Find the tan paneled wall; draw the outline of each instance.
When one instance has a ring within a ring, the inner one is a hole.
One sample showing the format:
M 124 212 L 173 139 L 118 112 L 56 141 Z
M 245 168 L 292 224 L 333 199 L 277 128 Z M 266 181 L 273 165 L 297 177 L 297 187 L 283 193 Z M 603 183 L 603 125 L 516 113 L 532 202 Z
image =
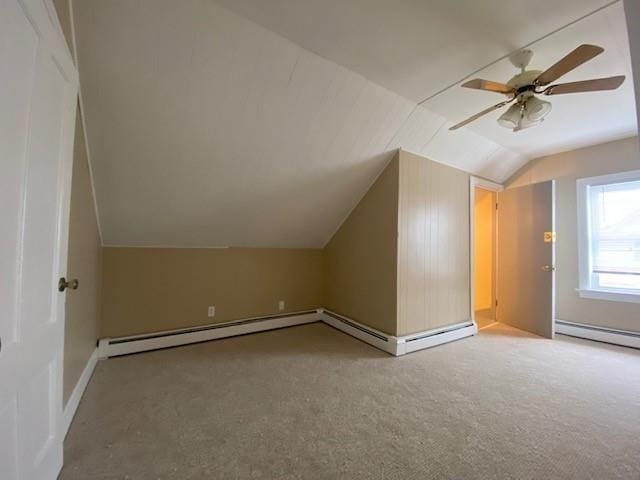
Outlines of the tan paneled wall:
M 96 347 L 100 310 L 102 250 L 96 218 L 80 112 L 79 109 L 76 122 L 70 214 L 67 274 L 68 278 L 78 278 L 80 283 L 78 290 L 68 290 L 66 304 L 63 382 L 63 398 L 65 405 L 72 392 L 89 358 Z
M 578 266 L 577 231 L 576 179 L 630 170 L 640 169 L 640 150 L 637 137 L 625 139 L 541 158 L 532 161 L 515 174 L 507 183 L 508 188 L 552 179 L 556 179 L 556 229 L 557 233 L 556 254 L 556 317 L 563 320 L 629 330 L 640 331 L 640 304 L 606 301 L 580 298 L 575 289 L 579 287 Z
M 285 313 L 313 309 L 322 306 L 322 251 L 318 249 L 269 249 L 247 248 L 212 249 L 186 248 L 133 248 L 105 247 L 104 252 L 103 305 L 100 337 L 112 337 L 166 330 L 265 315 L 281 313 L 278 309 L 279 300 L 285 300 Z M 215 318 L 207 317 L 207 306 L 216 306 Z
M 397 154 L 324 248 L 324 306 L 329 309 L 384 332 L 395 335 L 397 328 L 396 304 L 397 256 L 398 175 L 400 173 Z
M 398 335 L 404 335 L 470 320 L 469 227 L 469 174 L 464 172 L 407 152 L 400 151 L 400 177 L 398 264 Z

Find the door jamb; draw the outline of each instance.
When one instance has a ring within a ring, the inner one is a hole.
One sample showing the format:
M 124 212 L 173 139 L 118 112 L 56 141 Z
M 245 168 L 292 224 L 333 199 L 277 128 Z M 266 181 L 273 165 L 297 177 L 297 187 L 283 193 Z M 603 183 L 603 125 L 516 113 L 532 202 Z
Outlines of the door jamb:
M 474 303 L 475 299 L 475 257 L 474 253 L 475 245 L 475 188 L 477 187 L 497 193 L 504 190 L 504 185 L 474 176 L 470 176 L 469 189 L 469 254 L 470 261 L 469 266 L 470 291 L 469 302 L 469 306 L 471 319 L 477 330 L 477 325 L 475 317 L 475 307 Z M 495 244 L 495 248 L 496 254 L 498 249 L 497 229 L 499 220 L 496 212 L 496 222 L 494 234 Z M 495 286 L 495 294 L 497 299 L 497 294 L 498 286 L 496 281 Z M 497 272 L 497 253 L 494 260 Z

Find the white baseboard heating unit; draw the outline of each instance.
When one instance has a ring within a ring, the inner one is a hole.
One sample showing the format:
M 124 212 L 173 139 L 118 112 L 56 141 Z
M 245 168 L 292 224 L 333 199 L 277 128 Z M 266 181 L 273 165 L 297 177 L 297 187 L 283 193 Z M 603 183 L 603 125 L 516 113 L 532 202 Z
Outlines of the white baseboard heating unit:
M 258 332 L 317 322 L 322 320 L 316 310 L 258 317 L 188 328 L 125 337 L 100 339 L 98 347 L 98 358 L 104 358 L 195 343 Z
M 625 330 L 621 330 L 591 325 L 570 322 L 563 320 L 555 319 L 555 329 L 556 333 L 586 339 L 623 346 L 640 349 L 640 332 L 636 332 Z
M 322 322 L 390 354 L 397 356 L 446 343 L 477 334 L 476 325 L 470 321 L 400 337 L 393 336 L 364 325 L 351 319 L 325 309 L 314 310 L 244 319 L 240 320 L 181 329 L 115 338 L 105 338 L 100 340 L 98 346 L 98 358 L 105 358 L 196 343 L 229 337 L 318 322 Z

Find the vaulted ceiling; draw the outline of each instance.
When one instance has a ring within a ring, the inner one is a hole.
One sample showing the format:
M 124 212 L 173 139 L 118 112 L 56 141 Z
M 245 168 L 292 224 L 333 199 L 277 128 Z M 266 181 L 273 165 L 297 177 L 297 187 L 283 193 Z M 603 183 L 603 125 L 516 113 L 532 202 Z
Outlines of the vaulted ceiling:
M 605 5 L 602 0 L 479 2 L 384 0 L 185 0 L 178 2 L 171 0 L 84 0 L 73 5 L 83 104 L 100 222 L 105 245 L 322 247 L 380 172 L 396 148 L 401 147 L 500 182 L 534 156 L 633 134 L 636 127 L 631 82 L 596 99 L 593 94 L 580 94 L 580 100 L 554 101 L 553 114 L 566 133 L 541 127 L 516 135 L 500 130 L 493 117 L 451 133 L 447 126 L 501 99 L 489 93 L 463 90 L 456 84 L 479 69 L 479 75 L 504 81 L 514 72 L 507 60 L 490 63 Z M 618 2 L 534 44 L 534 64 L 544 68 L 582 42 L 598 43 L 608 48 L 605 55 L 575 72 L 576 78 L 631 73 L 622 5 Z

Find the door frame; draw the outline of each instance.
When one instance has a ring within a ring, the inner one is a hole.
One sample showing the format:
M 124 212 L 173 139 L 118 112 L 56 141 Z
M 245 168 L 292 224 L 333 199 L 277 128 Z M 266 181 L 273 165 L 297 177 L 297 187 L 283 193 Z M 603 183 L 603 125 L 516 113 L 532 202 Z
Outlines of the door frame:
M 470 285 L 469 307 L 471 319 L 477 331 L 477 325 L 475 317 L 475 242 L 475 191 L 476 187 L 496 193 L 496 203 L 497 201 L 497 193 L 505 190 L 503 185 L 483 178 L 471 175 L 469 185 L 469 248 L 470 267 L 469 271 Z M 499 217 L 496 211 L 494 230 L 494 243 L 495 247 L 494 264 L 494 269 L 497 273 L 497 261 L 498 241 L 497 237 Z M 497 279 L 494 280 L 494 288 L 495 298 L 497 298 L 498 292 L 498 286 Z M 497 308 L 495 314 L 497 319 Z

